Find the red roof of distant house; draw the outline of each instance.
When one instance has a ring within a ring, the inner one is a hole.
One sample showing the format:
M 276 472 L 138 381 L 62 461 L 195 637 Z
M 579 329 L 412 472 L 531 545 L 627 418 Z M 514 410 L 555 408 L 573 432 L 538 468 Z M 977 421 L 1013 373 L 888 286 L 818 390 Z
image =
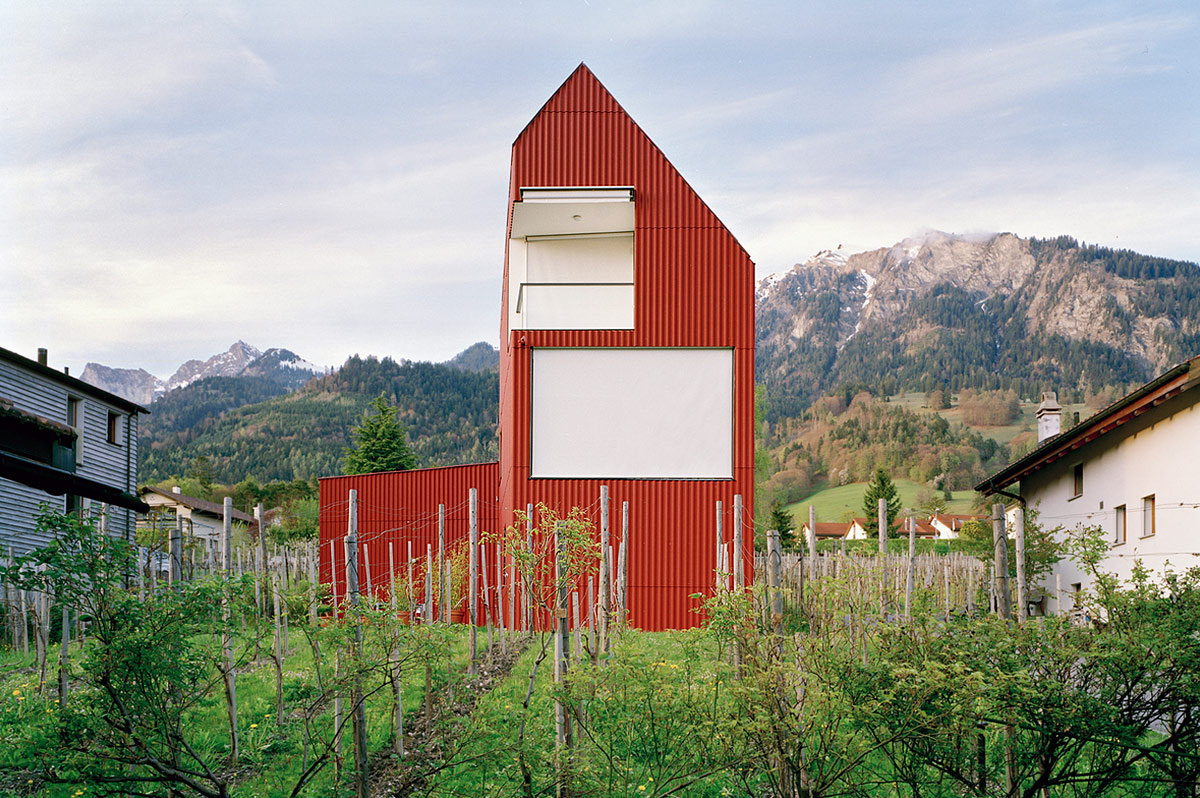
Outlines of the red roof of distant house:
M 849 522 L 816 522 L 815 529 L 817 539 L 828 538 L 843 538 L 848 534 L 853 524 Z M 803 528 L 807 530 L 809 524 L 805 523 Z

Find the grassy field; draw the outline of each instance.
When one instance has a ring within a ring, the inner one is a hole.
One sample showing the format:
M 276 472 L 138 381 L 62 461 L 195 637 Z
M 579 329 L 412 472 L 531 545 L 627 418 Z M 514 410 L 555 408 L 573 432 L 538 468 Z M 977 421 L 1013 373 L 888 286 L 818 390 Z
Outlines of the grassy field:
M 841 521 L 851 516 L 863 516 L 863 497 L 868 483 L 863 482 L 823 489 L 787 507 L 797 524 L 801 525 L 807 521 L 809 504 L 815 506 L 818 521 Z M 947 510 L 952 513 L 969 513 L 976 494 L 971 490 L 953 491 Z M 919 484 L 908 480 L 899 479 L 895 481 L 903 507 L 915 507 Z

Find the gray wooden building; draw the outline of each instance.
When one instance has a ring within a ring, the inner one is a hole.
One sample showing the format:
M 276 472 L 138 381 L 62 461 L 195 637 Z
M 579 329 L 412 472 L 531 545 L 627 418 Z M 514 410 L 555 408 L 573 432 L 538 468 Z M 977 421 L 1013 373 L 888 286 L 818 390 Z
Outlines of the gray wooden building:
M 45 350 L 39 350 L 37 361 L 0 347 L 0 555 L 23 554 L 49 541 L 36 532 L 35 518 L 43 505 L 60 511 L 81 510 L 99 511 L 99 505 L 108 505 L 107 528 L 111 533 L 132 539 L 137 513 L 149 510 L 137 496 L 139 414 L 150 412 L 146 408 L 49 367 Z

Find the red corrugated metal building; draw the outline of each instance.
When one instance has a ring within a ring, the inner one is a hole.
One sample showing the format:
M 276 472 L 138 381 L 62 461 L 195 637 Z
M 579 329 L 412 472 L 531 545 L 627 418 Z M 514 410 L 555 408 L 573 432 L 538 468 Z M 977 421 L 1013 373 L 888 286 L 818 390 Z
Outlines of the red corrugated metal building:
M 614 548 L 620 538 L 620 508 L 627 500 L 630 514 L 629 605 L 631 624 L 645 629 L 684 628 L 699 622 L 691 594 L 711 591 L 717 558 L 717 502 L 722 503 L 724 540 L 733 539 L 735 495 L 743 500 L 743 561 L 748 581 L 752 578 L 754 305 L 752 261 L 730 233 L 584 64 L 580 65 L 513 143 L 501 325 L 500 382 L 500 463 L 469 467 L 469 479 L 483 478 L 488 467 L 496 470 L 496 526 L 512 525 L 515 511 L 540 502 L 564 514 L 573 506 L 589 508 L 598 522 L 600 486 L 610 487 Z M 423 517 L 439 502 L 410 473 L 322 480 L 322 573 L 327 579 L 329 539 L 344 535 L 346 514 L 324 509 L 357 484 L 362 502 L 385 508 L 393 501 Z M 402 492 L 376 499 L 386 481 Z

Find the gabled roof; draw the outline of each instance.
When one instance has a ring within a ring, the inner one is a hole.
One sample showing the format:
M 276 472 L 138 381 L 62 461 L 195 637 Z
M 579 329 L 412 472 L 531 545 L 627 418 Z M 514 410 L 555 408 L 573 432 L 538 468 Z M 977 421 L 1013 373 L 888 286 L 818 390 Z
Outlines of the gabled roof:
M 103 390 L 81 380 L 27 358 L 15 352 L 0 347 L 0 360 L 6 360 L 18 366 L 34 372 L 51 381 L 59 383 L 73 392 L 87 395 L 131 413 L 150 413 L 147 408 L 117 395 Z
M 985 494 L 995 493 L 1106 435 L 1111 435 L 1126 423 L 1169 400 L 1200 385 L 1200 356 L 1196 356 L 1176 366 L 1068 430 L 1048 439 L 1029 454 L 975 486 L 975 490 Z
M 563 175 L 572 175 L 568 183 L 575 186 L 602 186 L 660 184 L 662 194 L 673 196 L 673 201 L 639 209 L 639 225 L 651 227 L 713 228 L 721 230 L 748 260 L 749 254 L 642 129 L 584 63 L 580 63 L 527 124 L 514 141 L 513 175 L 525 174 L 520 185 L 512 184 L 510 201 L 519 201 L 521 188 L 536 186 L 561 186 Z M 530 163 L 518 167 L 518 159 L 530 155 Z M 584 118 L 591 120 L 582 126 L 576 121 Z
M 223 517 L 223 505 L 199 498 L 164 490 L 150 486 L 144 486 L 139 491 L 139 495 L 144 496 L 152 494 L 167 498 L 176 503 L 193 511 L 219 518 Z M 233 508 L 232 513 L 232 519 L 257 527 L 257 521 L 253 516 Z

